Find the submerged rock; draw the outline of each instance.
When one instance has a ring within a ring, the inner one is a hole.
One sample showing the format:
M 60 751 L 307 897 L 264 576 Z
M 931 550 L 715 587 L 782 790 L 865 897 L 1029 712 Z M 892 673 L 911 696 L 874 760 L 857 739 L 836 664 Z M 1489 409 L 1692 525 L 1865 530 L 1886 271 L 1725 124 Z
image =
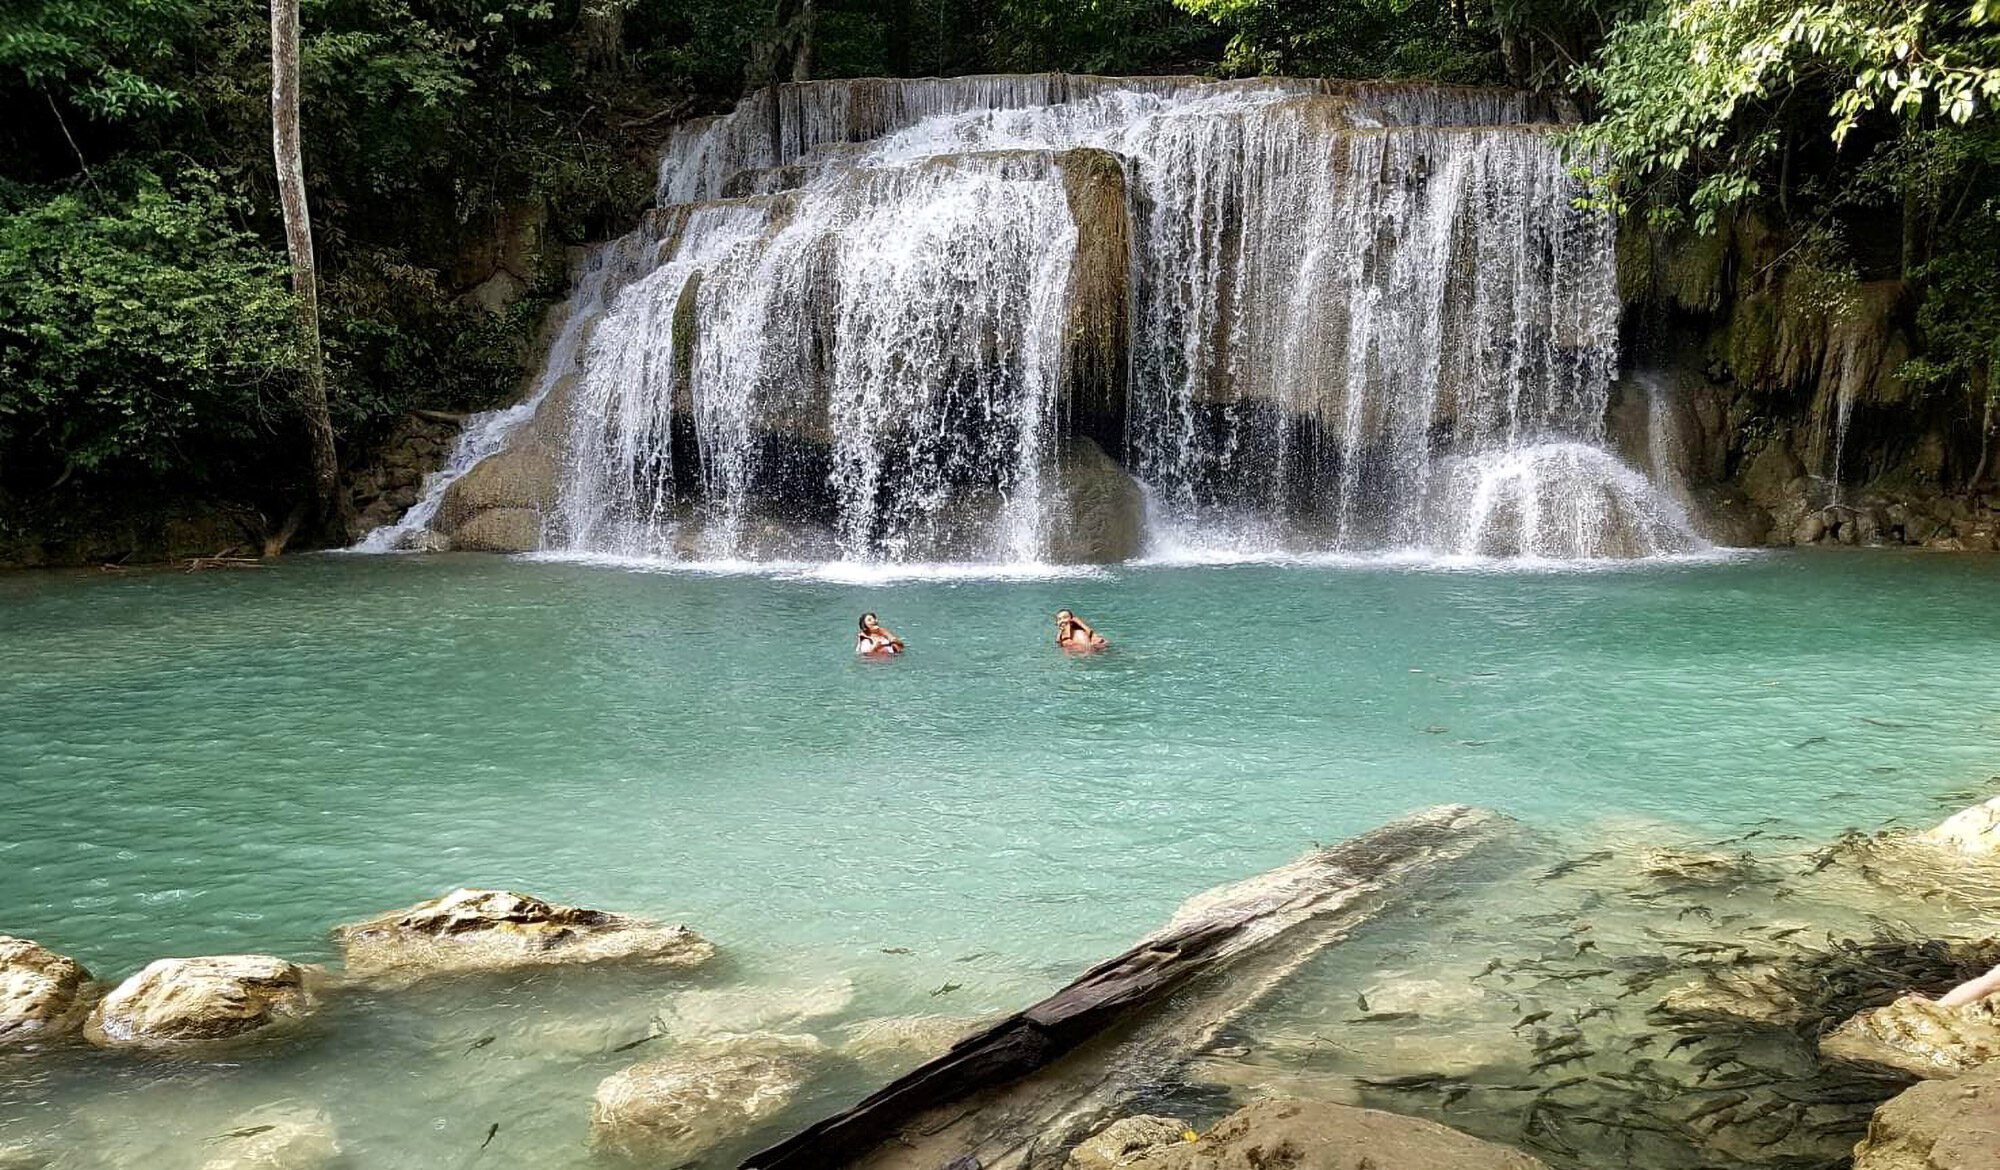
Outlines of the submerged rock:
M 1136 1170 L 1369 1170 L 1546 1170 L 1543 1162 L 1525 1153 L 1490 1143 L 1433 1122 L 1352 1106 L 1293 1100 L 1269 1100 L 1250 1105 L 1225 1118 L 1197 1141 L 1152 1147 L 1125 1164 Z
M 168 1050 L 228 1041 L 301 1021 L 314 1013 L 319 1005 L 312 989 L 320 970 L 267 955 L 231 955 L 158 960 L 123 982 L 94 1007 L 85 1026 L 85 1038 L 102 1047 Z
M 852 1003 L 856 989 L 850 979 L 838 978 L 810 987 L 774 987 L 739 989 L 700 989 L 683 992 L 672 999 L 664 1018 L 667 1032 L 684 1036 L 754 1033 L 797 1029 L 810 1022 L 838 1015 Z
M 1820 1039 L 1820 1051 L 1829 1058 L 1886 1067 L 1926 1078 L 1950 1077 L 1982 1065 L 2000 1053 L 2000 1004 L 1990 999 L 1955 1008 L 1945 1007 L 1922 997 L 1910 994 L 1887 1006 L 1859 1013 Z
M 1990 860 L 2000 859 L 2000 795 L 1961 811 L 1920 835 L 1921 839 L 1968 857 Z
M 1063 1170 L 1120 1170 L 1134 1165 L 1151 1152 L 1183 1143 L 1191 1128 L 1182 1120 L 1151 1115 L 1139 1115 L 1115 1121 L 1092 1137 L 1076 1146 L 1069 1154 Z
M 1804 1018 L 1803 1006 L 1778 982 L 1776 969 L 1767 964 L 1739 972 L 1729 971 L 1712 972 L 1700 980 L 1682 985 L 1667 992 L 1659 1006 L 1661 1011 L 1684 1017 L 1732 1019 L 1777 1026 L 1788 1026 Z
M 59 1038 L 75 1031 L 89 1012 L 90 974 L 80 963 L 27 940 L 0 934 L 0 1047 L 11 1047 Z
M 1656 847 L 1642 850 L 1639 856 L 1639 870 L 1643 874 L 1654 879 L 1704 885 L 1717 885 L 1739 882 L 1755 876 L 1755 861 L 1746 854 L 1726 854 L 1671 847 Z
M 201 1170 L 324 1170 L 339 1163 L 342 1153 L 331 1121 L 323 1111 L 281 1104 L 259 1108 L 234 1119 L 227 1131 L 209 1140 L 215 1151 L 202 1165 Z
M 1855 1148 L 1853 1170 L 1987 1170 L 2000 1165 L 2000 1069 L 1999 1065 L 1947 1081 L 1928 1081 L 1910 1088 L 1876 1109 L 1865 1136 Z
M 597 1151 L 671 1167 L 693 1162 L 711 1148 L 747 1133 L 792 1105 L 824 1049 L 813 1037 L 763 1035 L 724 1038 L 676 1056 L 634 1065 L 606 1078 L 597 1088 L 590 1115 L 590 1145 Z
M 959 1039 L 969 1035 L 980 1026 L 982 1020 L 972 1017 L 938 1016 L 878 1017 L 857 1022 L 842 1029 L 845 1039 L 840 1048 L 845 1055 L 870 1066 L 908 1068 L 943 1054 Z
M 676 968 L 693 968 L 714 957 L 715 947 L 684 926 L 662 924 L 603 911 L 554 904 L 511 891 L 463 888 L 405 909 L 339 929 L 349 975 L 386 982 L 411 982 L 438 975 L 619 960 Z

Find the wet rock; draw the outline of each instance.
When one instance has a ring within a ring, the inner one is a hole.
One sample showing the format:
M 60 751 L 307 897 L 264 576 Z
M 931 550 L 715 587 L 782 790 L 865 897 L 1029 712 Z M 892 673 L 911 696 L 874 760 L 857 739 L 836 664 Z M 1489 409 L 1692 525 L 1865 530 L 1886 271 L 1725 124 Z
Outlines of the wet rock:
M 603 911 L 554 904 L 510 891 L 463 888 L 405 909 L 339 929 L 349 976 L 399 984 L 439 975 L 607 961 L 628 961 L 672 968 L 693 968 L 715 956 L 714 946 L 684 926 L 662 924 Z
M 663 1018 L 669 1034 L 696 1036 L 724 1033 L 749 1033 L 796 1030 L 808 1023 L 838 1015 L 852 1003 L 856 988 L 850 979 L 839 978 L 809 987 L 774 987 L 735 989 L 696 989 L 674 996 Z
M 1100 564 L 1124 561 L 1137 556 L 1141 549 L 1144 515 L 1144 498 L 1135 480 L 1090 439 L 1080 437 L 1067 440 L 1056 471 L 1057 512 L 1050 525 L 1049 558 L 1058 564 Z
M 0 934 L 0 1048 L 26 1045 L 66 1036 L 80 1027 L 89 1009 L 90 974 L 79 963 L 28 940 Z
M 1921 839 L 1944 847 L 1954 852 L 1968 857 L 1991 860 L 2000 859 L 2000 796 L 1961 811 L 1920 835 Z
M 1753 500 L 1768 507 L 1781 503 L 1788 495 L 1788 485 L 1804 473 L 1803 464 L 1784 442 L 1771 442 L 1762 447 L 1749 461 L 1741 477 L 1742 490 Z
M 1820 513 L 1811 513 L 1799 520 L 1792 534 L 1793 543 L 1801 545 L 1816 543 L 1826 536 L 1827 528 L 1824 518 Z
M 209 1140 L 214 1151 L 202 1165 L 201 1170 L 322 1170 L 340 1163 L 341 1153 L 332 1123 L 325 1113 L 300 1107 L 282 1105 L 259 1108 L 234 1119 L 226 1131 Z
M 1950 1077 L 1981 1066 L 2000 1053 L 2000 1005 L 1989 999 L 1956 1008 L 1943 1007 L 1921 996 L 1904 996 L 1890 1005 L 1859 1013 L 1820 1039 L 1820 1052 L 1828 1058 L 1889 1068 L 1926 1078 Z
M 448 539 L 451 547 L 457 550 L 502 553 L 513 553 L 534 551 L 542 547 L 543 515 L 530 509 L 490 509 L 475 515 L 458 527 Z
M 1190 1127 L 1182 1120 L 1150 1115 L 1139 1115 L 1118 1120 L 1074 1148 L 1069 1155 L 1063 1170 L 1117 1170 L 1134 1165 L 1139 1159 L 1156 1150 L 1170 1148 L 1184 1143 Z
M 790 1106 L 809 1077 L 822 1049 L 811 1037 L 762 1036 L 730 1038 L 664 1059 L 634 1065 L 606 1078 L 597 1088 L 590 1115 L 590 1145 L 599 1152 L 671 1167 L 693 1162 L 713 1147 L 745 1134 Z
M 1659 1006 L 1660 1011 L 1689 1018 L 1730 1019 L 1775 1026 L 1788 1026 L 1805 1018 L 1801 1006 L 1777 981 L 1775 968 L 1765 965 L 1738 972 L 1726 971 L 1713 973 L 1704 979 L 1682 985 L 1667 992 Z
M 1639 873 L 1658 880 L 1701 885 L 1721 885 L 1744 881 L 1755 875 L 1755 863 L 1748 855 L 1715 853 L 1682 848 L 1657 847 L 1642 849 L 1638 859 Z
M 158 960 L 123 982 L 94 1007 L 84 1027 L 87 1040 L 102 1047 L 172 1050 L 234 1040 L 296 1024 L 313 1014 L 319 1006 L 313 988 L 320 975 L 319 969 L 264 955 L 232 955 Z
M 448 535 L 454 535 L 478 514 L 495 509 L 546 512 L 554 507 L 559 489 L 560 467 L 555 459 L 537 450 L 512 446 L 481 461 L 453 483 L 440 502 L 432 525 Z
M 942 1054 L 958 1040 L 978 1029 L 982 1021 L 973 1017 L 945 1016 L 910 1016 L 877 1018 L 857 1022 L 841 1029 L 845 1038 L 841 1045 L 842 1054 L 874 1068 L 907 1069 Z
M 1255 1103 L 1228 1116 L 1197 1141 L 1149 1149 L 1128 1164 L 1136 1170 L 1416 1170 L 1546 1170 L 1542 1162 L 1526 1153 L 1489 1143 L 1430 1121 L 1350 1106 L 1293 1100 L 1272 1100 Z
M 1987 1170 L 2000 1165 L 2000 1066 L 1973 1072 L 1956 1079 L 1927 1081 L 1911 1088 L 1877 1108 L 1865 1136 L 1855 1148 L 1853 1170 Z

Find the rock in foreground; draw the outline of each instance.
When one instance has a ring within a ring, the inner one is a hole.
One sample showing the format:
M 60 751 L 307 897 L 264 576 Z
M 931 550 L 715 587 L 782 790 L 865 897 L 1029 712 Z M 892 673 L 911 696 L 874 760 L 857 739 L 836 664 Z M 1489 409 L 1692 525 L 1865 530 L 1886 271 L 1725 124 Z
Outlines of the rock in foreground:
M 1225 1118 L 1195 1143 L 1178 1138 L 1129 1154 L 1130 1161 L 1109 1163 L 1138 1170 L 1460 1170 L 1546 1170 L 1544 1163 L 1528 1154 L 1484 1141 L 1433 1122 L 1352 1106 L 1293 1100 L 1269 1100 L 1250 1105 Z
M 591 1146 L 598 1151 L 656 1165 L 677 1166 L 694 1161 L 710 1149 L 745 1134 L 788 1108 L 808 1079 L 821 1047 L 813 1038 L 765 1035 L 722 1040 L 685 1054 L 631 1066 L 605 1079 L 597 1089 L 591 1111 Z
M 875 1018 L 856 1022 L 841 1029 L 845 1039 L 841 1046 L 843 1054 L 873 1069 L 889 1068 L 901 1072 L 942 1054 L 958 1040 L 979 1029 L 983 1021 L 977 1017 L 947 1016 L 908 1016 Z
M 234 955 L 158 960 L 123 982 L 94 1007 L 85 1026 L 86 1039 L 102 1047 L 168 1050 L 232 1040 L 300 1021 L 311 1015 L 318 1006 L 312 987 L 319 970 L 266 955 Z
M 714 957 L 715 947 L 684 926 L 661 924 L 608 912 L 554 904 L 510 891 L 463 888 L 403 910 L 339 929 L 350 976 L 401 983 L 447 974 L 623 960 L 676 968 L 693 968 Z
M 90 975 L 78 962 L 27 940 L 0 934 L 0 1047 L 14 1047 L 58 1038 L 76 1030 L 88 1012 Z
M 1888 1006 L 1859 1013 L 1820 1039 L 1820 1051 L 1829 1058 L 1885 1067 L 1927 1078 L 1951 1077 L 1982 1065 L 2000 1052 L 2000 1006 L 1990 999 L 1951 1009 L 1919 996 L 1904 996 Z
M 2000 1165 L 2000 1068 L 1983 1069 L 1951 1081 L 1931 1081 L 1914 1086 L 1878 1108 L 1863 1139 L 1856 1147 L 1853 1170 L 1987 1170 Z
M 1169 1149 L 1185 1141 L 1191 1127 L 1178 1119 L 1149 1115 L 1139 1115 L 1118 1120 L 1072 1149 L 1064 1165 L 1064 1170 L 1121 1170 L 1157 1151 Z
M 200 1170 L 325 1170 L 340 1163 L 341 1154 L 332 1123 L 324 1112 L 292 1106 L 276 1106 L 256 1109 L 235 1119 L 228 1131 L 210 1140 L 214 1151 L 203 1164 Z
M 1983 803 L 1963 810 L 1920 835 L 1923 839 L 1968 857 L 2000 861 L 2000 797 L 1995 797 Z

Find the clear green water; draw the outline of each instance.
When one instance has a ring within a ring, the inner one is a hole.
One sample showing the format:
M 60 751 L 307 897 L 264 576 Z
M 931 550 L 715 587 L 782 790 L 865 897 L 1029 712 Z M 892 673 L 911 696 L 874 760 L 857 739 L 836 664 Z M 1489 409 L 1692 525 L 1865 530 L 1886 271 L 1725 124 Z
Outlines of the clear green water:
M 330 926 L 471 883 L 688 922 L 731 956 L 704 985 L 853 983 L 840 1017 L 1016 1008 L 1151 928 L 1186 896 L 1431 802 L 1476 802 L 1573 835 L 1605 822 L 1660 821 L 1706 835 L 1766 820 L 1807 836 L 1933 816 L 1941 794 L 1979 788 L 1996 770 L 2000 560 L 1830 553 L 1652 565 L 1584 572 L 1495 572 L 1388 565 L 1130 567 L 1072 579 L 862 581 L 648 572 L 608 566 L 459 557 L 299 559 L 252 572 L 0 576 L 0 932 L 32 937 L 115 979 L 157 956 L 253 950 L 328 962 Z M 606 1055 L 683 985 L 625 973 L 581 973 L 342 1002 L 321 1035 L 254 1063 L 165 1065 L 87 1052 L 0 1065 L 0 1140 L 49 1140 L 94 1164 L 199 1165 L 203 1140 L 245 1107 L 288 1096 L 329 1107 L 358 1166 L 441 1166 L 472 1155 L 491 1120 L 507 1121 L 482 1165 L 578 1165 L 591 1087 L 632 1058 Z M 1116 643 L 1100 658 L 1064 658 L 1049 646 L 1051 613 L 1074 607 Z M 857 661 L 850 651 L 854 614 L 873 608 L 912 648 L 896 662 Z M 869 1079 L 833 1075 L 798 1112 L 810 1115 Z

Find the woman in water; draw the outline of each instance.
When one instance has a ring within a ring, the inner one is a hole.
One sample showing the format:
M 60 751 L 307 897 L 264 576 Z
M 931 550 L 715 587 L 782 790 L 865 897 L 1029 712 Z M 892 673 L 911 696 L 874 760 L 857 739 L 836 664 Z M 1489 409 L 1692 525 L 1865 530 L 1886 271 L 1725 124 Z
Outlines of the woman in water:
M 1067 651 L 1093 652 L 1104 649 L 1108 646 L 1107 640 L 1069 610 L 1063 609 L 1056 614 L 1056 642 L 1059 647 Z
M 861 614 L 855 650 L 857 654 L 879 656 L 900 655 L 905 649 L 903 641 L 878 623 L 875 613 Z

